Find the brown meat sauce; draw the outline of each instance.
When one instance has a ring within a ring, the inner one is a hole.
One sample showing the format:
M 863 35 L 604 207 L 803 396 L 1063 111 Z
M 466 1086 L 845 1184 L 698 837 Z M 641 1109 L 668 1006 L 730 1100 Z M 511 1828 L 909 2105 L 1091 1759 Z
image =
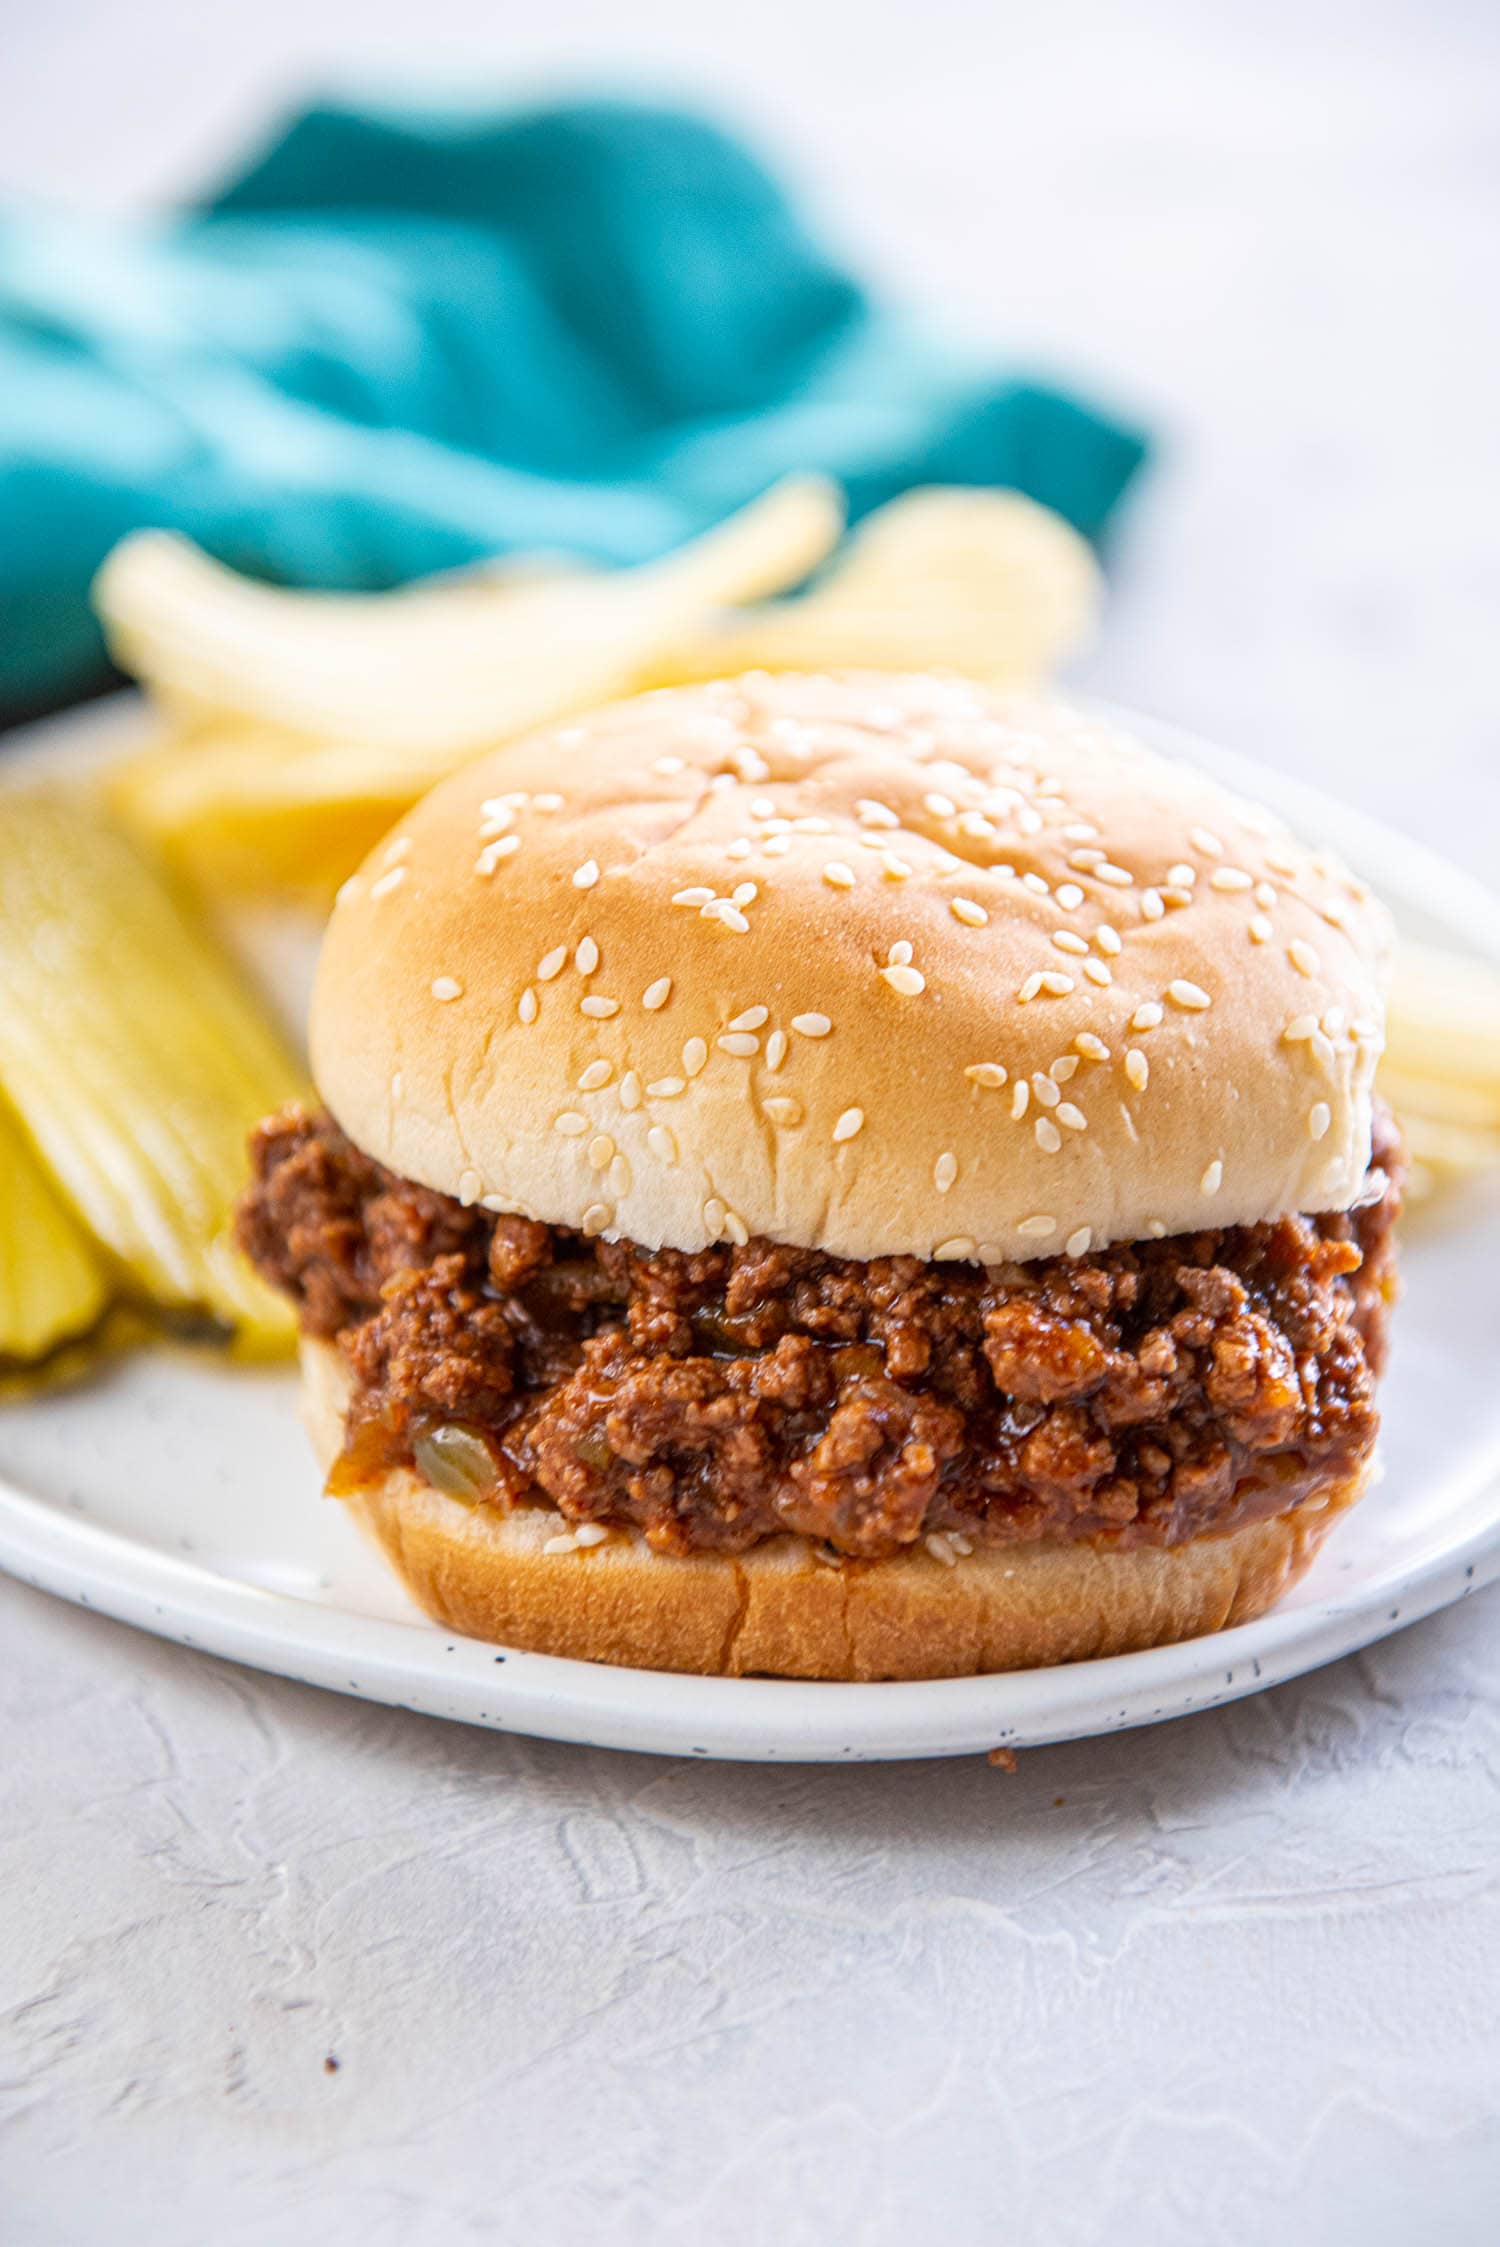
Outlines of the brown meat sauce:
M 290 1113 L 267 1122 L 253 1140 L 254 1183 L 241 1211 L 240 1238 L 259 1269 L 296 1299 L 307 1332 L 338 1341 L 355 1378 L 346 1449 L 334 1477 L 348 1487 L 410 1457 L 424 1430 L 456 1422 L 482 1435 L 494 1466 L 494 1504 L 549 1500 L 574 1522 L 632 1523 L 664 1551 L 737 1551 L 781 1530 L 799 1531 L 854 1556 L 882 1556 L 936 1530 L 987 1543 L 1057 1538 L 1168 1545 L 1311 1500 L 1368 1458 L 1377 1428 L 1374 1394 L 1395 1287 L 1392 1232 L 1399 1205 L 1400 1144 L 1389 1117 L 1379 1116 L 1366 1195 L 1356 1211 L 1119 1246 L 1091 1256 L 985 1268 L 896 1257 L 858 1263 L 758 1240 L 689 1254 L 644 1249 L 471 1208 L 394 1176 L 358 1152 L 327 1116 Z

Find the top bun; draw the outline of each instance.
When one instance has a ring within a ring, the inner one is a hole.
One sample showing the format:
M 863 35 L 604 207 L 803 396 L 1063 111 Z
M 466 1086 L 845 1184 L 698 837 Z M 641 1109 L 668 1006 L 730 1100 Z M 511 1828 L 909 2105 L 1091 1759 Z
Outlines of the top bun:
M 944 678 L 755 676 L 651 694 L 506 746 L 448 780 L 419 804 L 341 891 L 320 964 L 311 1023 L 314 1071 L 327 1104 L 357 1145 L 398 1173 L 459 1198 L 568 1227 L 688 1250 L 756 1234 L 858 1260 L 893 1254 L 998 1262 L 1350 1205 L 1367 1167 L 1388 938 L 1385 914 L 1341 865 L 1292 841 L 1270 817 L 1086 714 Z

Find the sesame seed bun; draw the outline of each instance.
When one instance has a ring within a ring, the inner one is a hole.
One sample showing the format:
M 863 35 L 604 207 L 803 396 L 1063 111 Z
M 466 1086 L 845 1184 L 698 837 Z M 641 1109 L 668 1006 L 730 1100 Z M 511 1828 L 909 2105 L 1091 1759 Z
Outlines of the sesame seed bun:
M 1056 1542 L 981 1550 L 947 1564 L 923 1546 L 895 1558 L 826 1565 L 805 1537 L 780 1535 L 737 1557 L 658 1555 L 639 1536 L 619 1530 L 590 1548 L 574 1546 L 571 1523 L 545 1502 L 508 1511 L 464 1505 L 397 1468 L 344 1499 L 423 1609 L 452 1631 L 513 1648 L 636 1667 L 707 1675 L 750 1674 L 851 1681 L 972 1675 L 1127 1653 L 1227 1628 L 1262 1614 L 1304 1573 L 1340 1512 L 1359 1495 L 1362 1477 L 1353 1475 L 1294 1512 L 1174 1547 L 1111 1551 L 1096 1544 Z M 315 1447 L 326 1466 L 340 1450 L 349 1383 L 336 1347 L 304 1343 L 304 1408 Z
M 1256 810 L 1091 717 L 946 679 L 759 676 L 648 695 L 505 747 L 446 782 L 414 809 L 342 892 L 326 939 L 311 1018 L 314 1070 L 323 1097 L 354 1142 L 394 1171 L 469 1203 L 684 1251 L 756 1234 L 858 1260 L 893 1253 L 994 1262 L 1348 1206 L 1370 1155 L 1372 1081 L 1382 1038 L 1387 922 L 1360 882 Z

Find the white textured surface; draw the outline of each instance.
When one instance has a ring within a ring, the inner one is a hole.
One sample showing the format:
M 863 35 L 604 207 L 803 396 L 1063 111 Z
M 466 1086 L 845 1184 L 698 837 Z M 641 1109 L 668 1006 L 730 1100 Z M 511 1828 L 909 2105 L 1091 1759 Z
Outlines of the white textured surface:
M 1074 2243 L 1488 2244 L 1500 2174 L 1500 1596 L 1492 1592 L 1308 1681 L 1157 1732 L 1030 1753 L 1013 1779 L 977 1763 L 824 1773 L 675 1766 L 475 1735 L 212 1665 L 0 1582 L 0 2235 L 29 2247 L 439 2246 L 465 2240 Z M 1118 602 L 1088 683 L 1323 780 L 1483 867 L 1499 811 L 1492 664 L 1481 657 L 1500 585 L 1494 116 L 1497 19 L 1475 5 L 994 9 L 982 34 L 965 0 L 908 10 L 764 5 L 728 50 L 721 11 L 669 0 L 515 15 L 468 0 L 430 0 L 420 17 L 440 62 L 678 58 L 687 84 L 737 91 L 820 171 L 854 238 L 979 322 L 1106 368 L 1173 441 L 1121 541 Z M 0 184 L 104 201 L 185 181 L 276 88 L 341 52 L 410 53 L 413 15 L 395 0 L 276 0 L 247 12 L 74 2 L 6 24 Z

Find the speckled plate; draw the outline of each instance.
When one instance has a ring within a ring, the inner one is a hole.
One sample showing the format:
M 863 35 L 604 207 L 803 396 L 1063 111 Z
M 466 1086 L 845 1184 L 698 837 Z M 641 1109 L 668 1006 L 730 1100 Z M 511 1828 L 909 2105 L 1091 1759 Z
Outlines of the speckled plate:
M 1307 1579 L 1267 1618 L 1213 1638 L 1068 1668 L 919 1684 L 833 1685 L 672 1677 L 512 1652 L 454 1637 L 421 1618 L 336 1505 L 322 1502 L 288 1373 L 241 1373 L 203 1355 L 161 1349 L 118 1362 L 85 1386 L 0 1410 L 0 1564 L 33 1584 L 184 1644 L 322 1686 L 456 1720 L 565 1740 L 654 1752 L 753 1760 L 832 1761 L 956 1754 L 1070 1738 L 1155 1721 L 1253 1692 L 1359 1647 L 1500 1575 L 1500 1391 L 1493 1351 L 1493 1252 L 1500 1235 L 1500 1184 L 1488 1181 L 1425 1213 L 1409 1232 L 1396 1361 L 1385 1390 L 1384 1479 L 1332 1536 Z M 1142 736 L 1268 802 L 1308 836 L 1330 840 L 1385 894 L 1410 934 L 1500 958 L 1500 904 L 1470 878 L 1327 799 L 1146 721 L 1132 721 Z M 134 705 L 126 699 L 35 731 L 28 756 L 58 770 L 109 755 L 133 725 Z M 296 948 L 264 929 L 252 941 L 274 949 L 277 974 L 296 980 Z

